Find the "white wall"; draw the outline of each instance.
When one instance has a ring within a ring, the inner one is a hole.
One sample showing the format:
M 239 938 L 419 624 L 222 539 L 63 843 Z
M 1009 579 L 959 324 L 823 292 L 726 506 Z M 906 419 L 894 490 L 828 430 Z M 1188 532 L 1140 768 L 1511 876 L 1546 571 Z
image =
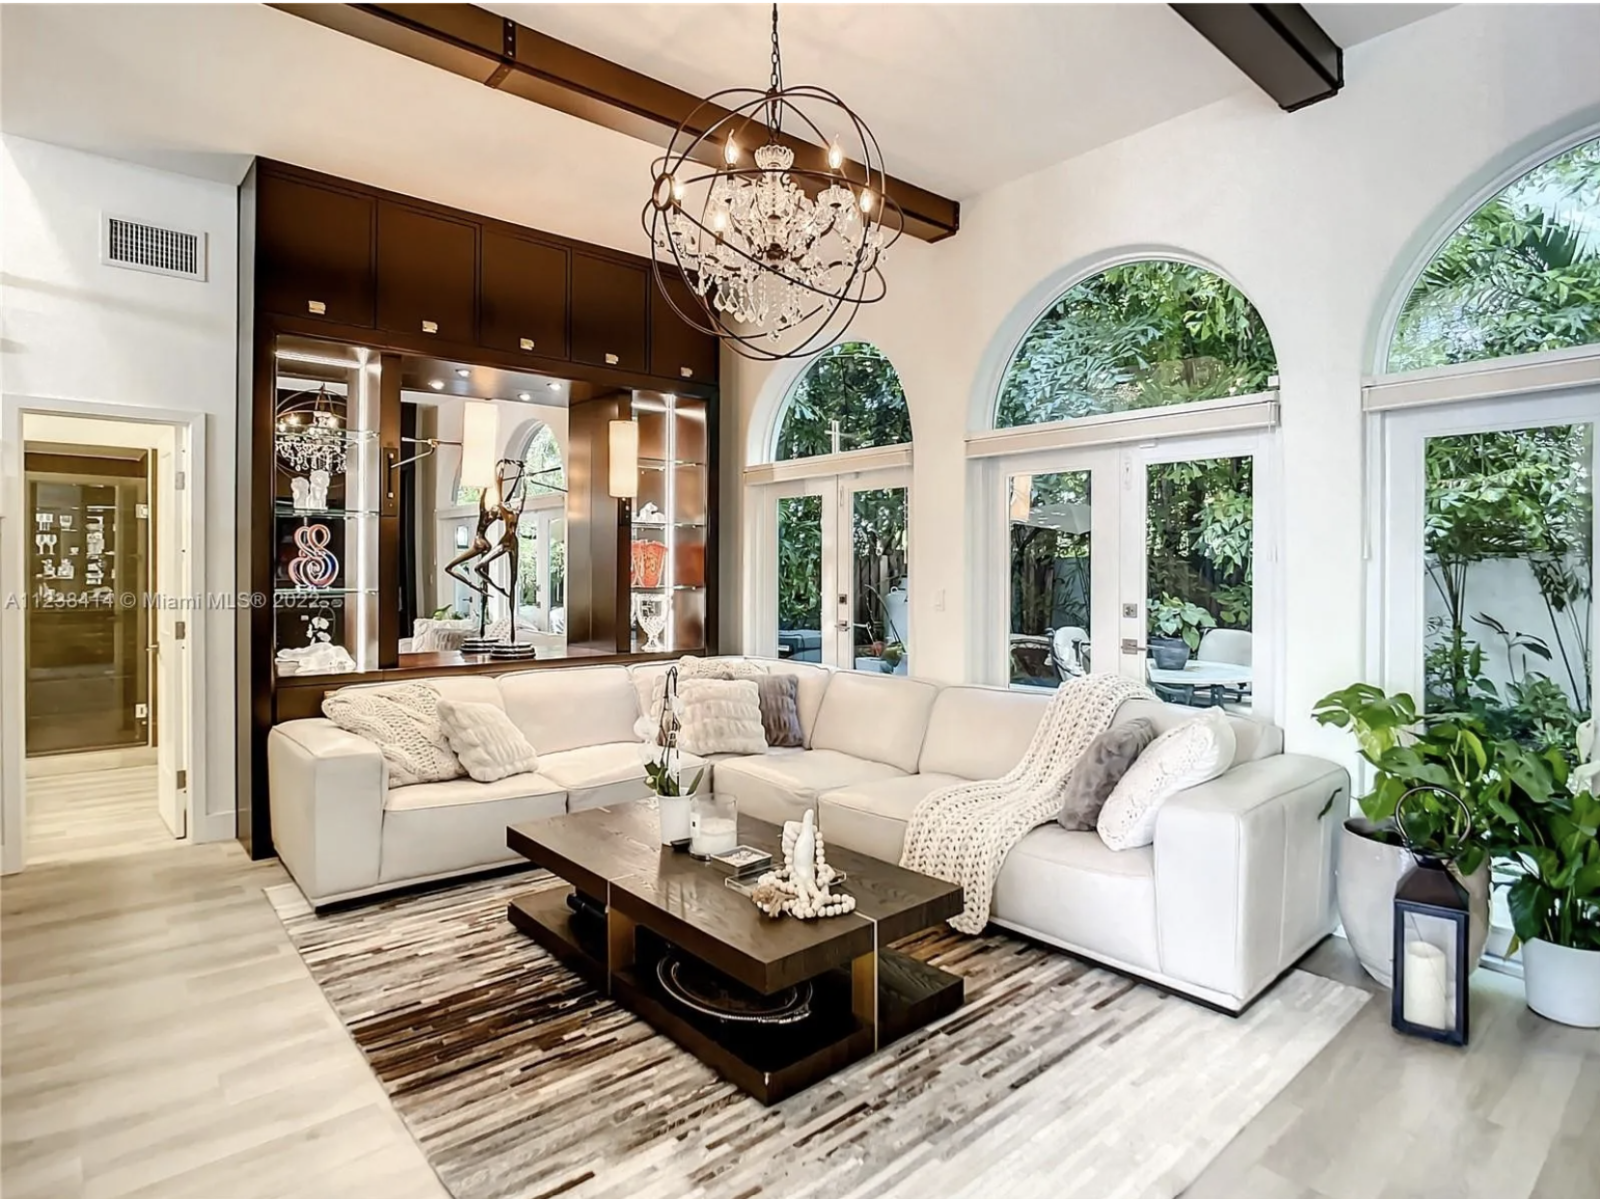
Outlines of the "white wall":
M 230 186 L 151 170 L 7 135 L 0 142 L 0 303 L 4 323 L 0 353 L 0 390 L 5 396 L 8 432 L 21 428 L 14 416 L 21 408 L 137 415 L 139 411 L 205 415 L 204 590 L 230 594 L 238 590 L 235 549 L 236 439 L 235 407 L 237 192 Z M 205 232 L 208 236 L 208 276 L 204 283 L 107 267 L 100 263 L 99 224 L 102 212 Z M 208 724 L 204 778 L 198 780 L 196 840 L 227 839 L 234 832 L 235 730 L 231 720 L 217 719 Z M 203 614 L 207 669 L 204 700 L 210 712 L 227 713 L 237 708 L 233 613 L 219 610 Z M 7 791 L 19 783 L 20 707 L 9 689 L 4 710 Z M 0 506 L 8 522 L 18 519 L 20 481 L 9 453 Z M 6 610 L 7 647 L 17 645 L 19 612 Z M 17 829 L 3 829 L 8 859 L 15 851 Z
M 1360 677 L 1364 666 L 1361 379 L 1373 369 L 1382 314 L 1429 241 L 1472 195 L 1531 153 L 1600 123 L 1600 80 L 1593 53 L 1600 40 L 1600 8 L 1592 6 L 1459 6 L 1356 48 L 1346 55 L 1347 87 L 1341 96 L 1290 115 L 1252 91 L 991 191 L 963 205 L 963 230 L 946 244 L 902 246 L 886 266 L 891 297 L 860 320 L 855 333 L 880 345 L 901 374 L 912 413 L 915 463 L 912 552 L 914 665 L 917 673 L 950 681 L 975 675 L 969 479 L 962 441 L 969 430 L 986 427 L 1005 361 L 1033 317 L 1072 280 L 1120 252 L 1173 250 L 1215 265 L 1259 306 L 1277 350 L 1281 376 L 1283 495 L 1257 501 L 1282 505 L 1286 686 L 1280 713 L 1290 749 L 1351 759 L 1347 737 L 1313 724 L 1308 711 L 1319 696 Z M 767 421 L 795 367 L 770 368 L 724 358 L 742 429 Z M 734 596 L 743 533 L 732 503 L 726 504 L 725 585 Z M 736 498 L 737 463 L 727 465 L 724 496 Z M 738 646 L 737 631 L 725 621 L 725 646 Z

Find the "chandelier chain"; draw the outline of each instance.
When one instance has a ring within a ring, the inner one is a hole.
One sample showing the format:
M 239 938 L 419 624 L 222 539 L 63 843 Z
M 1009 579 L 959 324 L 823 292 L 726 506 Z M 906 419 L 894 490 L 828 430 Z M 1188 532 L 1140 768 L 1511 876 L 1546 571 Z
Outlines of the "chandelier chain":
M 776 100 L 782 89 L 782 70 L 778 23 L 778 5 L 775 1 L 772 7 L 771 60 L 771 79 L 770 92 L 772 99 L 768 105 L 768 125 L 773 137 L 777 136 L 781 128 L 781 107 Z

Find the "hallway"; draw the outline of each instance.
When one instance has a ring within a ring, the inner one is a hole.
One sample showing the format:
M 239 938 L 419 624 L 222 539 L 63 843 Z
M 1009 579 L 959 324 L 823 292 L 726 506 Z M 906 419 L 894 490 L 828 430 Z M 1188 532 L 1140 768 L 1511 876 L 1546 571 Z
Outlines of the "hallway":
M 27 814 L 27 867 L 50 863 L 81 862 L 172 847 L 177 842 L 162 820 L 157 807 L 157 766 L 149 764 L 67 773 L 58 772 L 62 759 L 38 758 L 29 760 L 26 796 Z

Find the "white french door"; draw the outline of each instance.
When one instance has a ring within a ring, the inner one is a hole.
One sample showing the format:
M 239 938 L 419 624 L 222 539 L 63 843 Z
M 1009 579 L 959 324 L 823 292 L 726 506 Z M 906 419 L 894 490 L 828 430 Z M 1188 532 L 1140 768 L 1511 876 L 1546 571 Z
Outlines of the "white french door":
M 756 569 L 759 641 L 763 651 L 799 661 L 820 662 L 848 669 L 901 673 L 909 671 L 909 518 L 910 468 L 892 468 L 785 481 L 761 486 Z
M 1163 439 L 1135 445 L 1045 451 L 994 460 L 988 490 L 1002 501 L 989 563 L 991 622 L 1004 632 L 993 644 L 995 672 L 1015 686 L 1052 687 L 1077 673 L 1115 671 L 1146 681 L 1168 700 L 1200 706 L 1218 703 L 1271 715 L 1275 696 L 1276 533 L 1268 505 L 1256 505 L 1258 494 L 1276 494 L 1269 433 L 1252 432 Z M 1159 667 L 1148 657 L 1153 615 L 1169 619 L 1188 661 Z

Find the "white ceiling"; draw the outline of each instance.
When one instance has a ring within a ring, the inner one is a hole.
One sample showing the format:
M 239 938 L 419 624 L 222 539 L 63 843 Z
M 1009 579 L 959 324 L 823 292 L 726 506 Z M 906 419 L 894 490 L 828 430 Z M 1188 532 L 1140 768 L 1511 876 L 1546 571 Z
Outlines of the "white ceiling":
M 272 157 L 604 244 L 641 249 L 638 221 L 655 148 L 259 5 L 8 5 L 0 6 L 0 130 L 225 182 L 237 182 L 255 154 Z M 878 134 L 891 173 L 959 199 L 1254 86 L 1165 5 L 793 4 L 783 10 L 785 81 L 827 85 L 855 107 Z M 491 5 L 491 9 L 696 93 L 734 85 L 764 86 L 768 67 L 768 9 L 763 5 Z M 1310 5 L 1336 39 L 1350 45 L 1436 11 L 1441 5 Z

